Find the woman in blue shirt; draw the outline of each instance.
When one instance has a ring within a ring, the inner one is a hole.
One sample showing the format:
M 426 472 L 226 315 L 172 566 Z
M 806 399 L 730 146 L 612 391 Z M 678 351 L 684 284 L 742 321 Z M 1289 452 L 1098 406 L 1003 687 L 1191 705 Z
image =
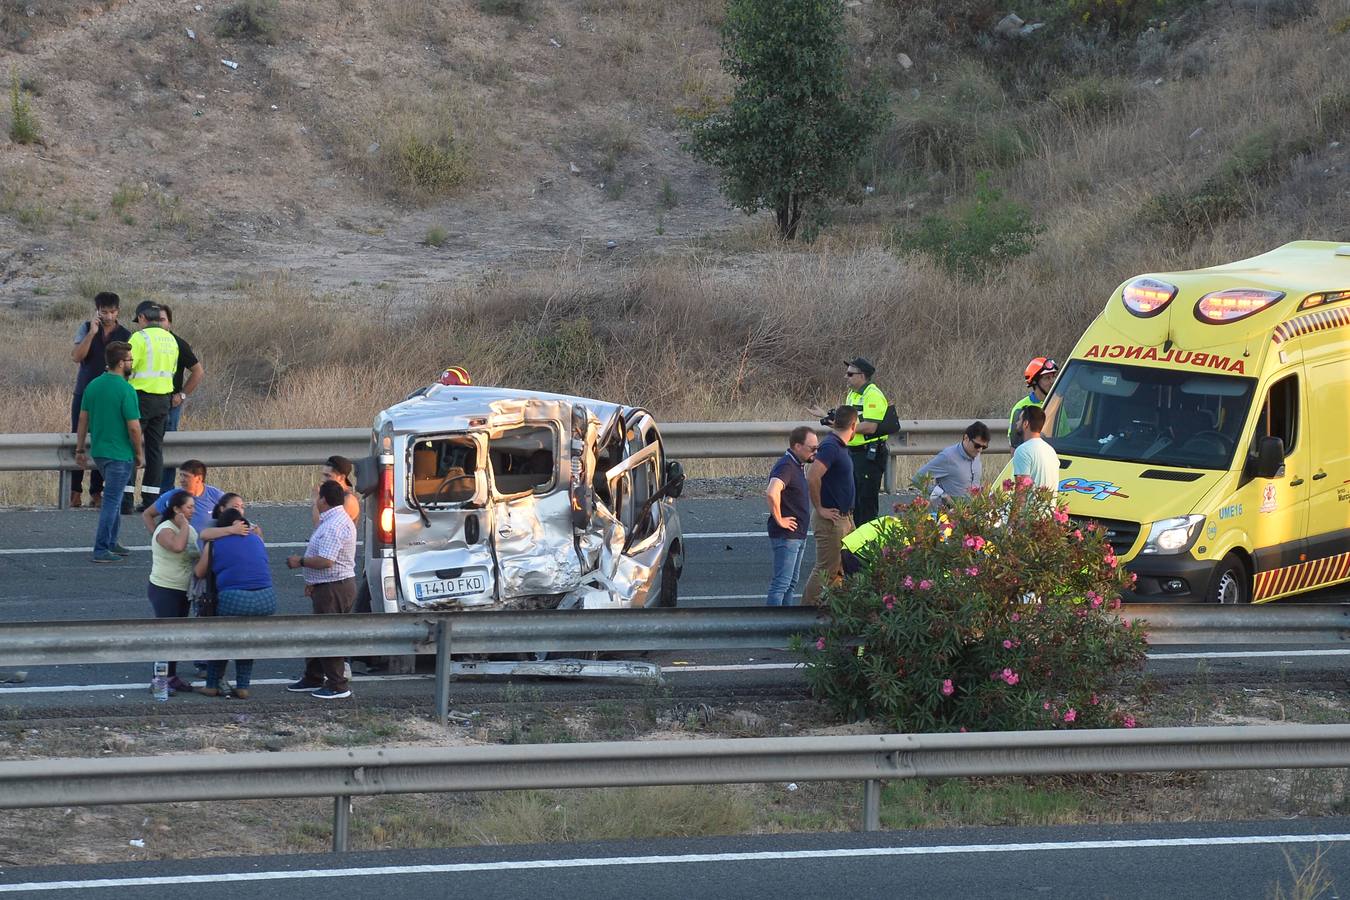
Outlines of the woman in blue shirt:
M 217 538 L 207 543 L 195 568 L 196 577 L 205 578 L 209 572 L 214 576 L 217 595 L 217 616 L 266 616 L 276 613 L 277 602 L 272 582 L 266 548 L 260 536 L 251 530 L 245 534 L 233 534 Z M 240 699 L 248 699 L 253 659 L 239 659 L 235 661 L 236 684 L 231 696 Z M 227 661 L 210 661 L 207 665 L 206 686 L 197 692 L 208 696 L 222 696 L 221 681 Z M 247 522 L 237 508 L 225 508 L 219 513 L 218 527 L 228 527 L 240 521 Z

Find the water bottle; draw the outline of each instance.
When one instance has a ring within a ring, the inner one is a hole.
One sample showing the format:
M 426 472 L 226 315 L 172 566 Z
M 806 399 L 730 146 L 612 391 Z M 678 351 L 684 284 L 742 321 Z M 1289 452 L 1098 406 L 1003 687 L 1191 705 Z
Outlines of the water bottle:
M 168 674 L 168 662 L 155 662 L 154 667 L 154 673 L 152 683 L 152 691 L 155 701 L 167 701 L 169 697 Z

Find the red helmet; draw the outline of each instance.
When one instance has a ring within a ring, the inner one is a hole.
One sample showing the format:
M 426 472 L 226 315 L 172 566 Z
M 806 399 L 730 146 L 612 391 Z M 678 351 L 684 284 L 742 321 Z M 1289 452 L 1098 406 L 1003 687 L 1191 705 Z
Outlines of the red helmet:
M 1028 386 L 1032 385 L 1036 379 L 1045 374 L 1057 374 L 1058 370 L 1057 363 L 1052 359 L 1044 357 L 1038 357 L 1031 360 L 1024 371 L 1024 376 Z
M 472 384 L 469 374 L 463 367 L 453 366 L 444 370 L 437 379 L 438 383 L 443 385 L 468 386 Z

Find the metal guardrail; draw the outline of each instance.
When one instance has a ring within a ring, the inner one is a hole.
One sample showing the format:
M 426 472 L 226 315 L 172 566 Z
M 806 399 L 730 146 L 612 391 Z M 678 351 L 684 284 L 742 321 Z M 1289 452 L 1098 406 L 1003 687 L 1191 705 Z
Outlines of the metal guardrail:
M 165 435 L 165 465 L 177 465 L 188 459 L 199 459 L 211 467 L 259 467 L 293 465 L 317 465 L 333 453 L 355 458 L 369 454 L 370 429 L 349 428 L 345 429 L 180 431 Z M 692 459 L 774 458 L 785 450 L 788 433 L 799 424 L 819 428 L 817 421 L 795 422 L 739 422 L 669 423 L 660 428 L 666 451 L 671 457 Z M 61 471 L 57 505 L 64 509 L 69 497 L 68 475 L 76 468 L 74 460 L 75 434 L 0 434 L 0 471 Z M 958 439 L 969 422 L 965 420 L 902 420 L 900 433 L 887 443 L 892 463 L 899 456 L 931 456 Z M 1012 452 L 1002 439 L 1002 426 L 996 422 L 993 453 Z M 889 484 L 892 466 L 887 467 Z
M 1350 767 L 1350 725 L 1264 726 L 773 738 L 440 748 L 361 748 L 342 751 L 9 761 L 0 763 L 0 808 L 19 808 L 334 796 L 333 850 L 347 850 L 352 797 L 406 793 L 809 781 L 863 781 L 863 830 L 880 830 L 880 787 L 882 779 L 1235 769 Z
M 147 662 L 159 659 L 286 659 L 313 656 L 436 654 L 436 711 L 442 724 L 447 720 L 453 654 L 553 653 L 786 647 L 795 635 L 811 633 L 821 612 L 811 607 L 731 608 L 384 614 L 342 616 L 236 617 L 136 620 L 0 623 L 0 666 Z M 1123 607 L 1120 616 L 1147 620 L 1150 644 L 1342 643 L 1350 638 L 1350 607 L 1333 605 L 1266 606 L 1138 605 Z

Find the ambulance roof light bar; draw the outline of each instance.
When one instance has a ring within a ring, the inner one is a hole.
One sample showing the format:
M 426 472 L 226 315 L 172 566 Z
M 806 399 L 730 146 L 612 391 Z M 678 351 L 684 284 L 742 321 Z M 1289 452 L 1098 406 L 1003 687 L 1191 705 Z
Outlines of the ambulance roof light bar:
M 1178 291 L 1177 286 L 1151 278 L 1137 278 L 1127 284 L 1122 291 L 1122 300 L 1128 311 L 1136 317 L 1149 318 L 1160 314 L 1175 297 Z
M 1210 324 L 1224 324 L 1241 320 L 1273 305 L 1286 295 L 1282 292 L 1243 288 L 1212 292 L 1203 296 L 1195 306 L 1195 315 L 1198 320 Z
M 1297 310 L 1302 311 L 1325 305 L 1344 301 L 1350 299 L 1350 290 L 1324 292 L 1308 295 L 1300 304 Z

